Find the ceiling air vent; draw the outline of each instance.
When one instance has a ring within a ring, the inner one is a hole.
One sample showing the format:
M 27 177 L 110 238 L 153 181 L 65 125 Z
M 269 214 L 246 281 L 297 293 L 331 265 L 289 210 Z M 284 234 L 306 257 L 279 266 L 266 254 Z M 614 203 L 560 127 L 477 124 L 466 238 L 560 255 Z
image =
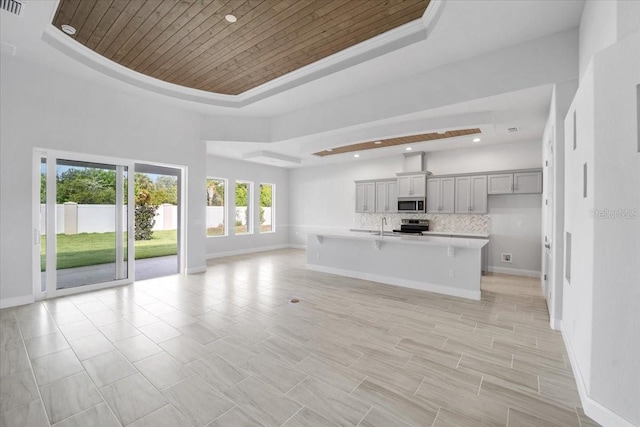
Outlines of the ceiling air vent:
M 507 129 L 509 133 L 515 133 L 519 131 L 519 128 L 517 127 L 511 127 Z
M 0 9 L 1 9 L 18 16 L 21 16 L 24 6 L 22 2 L 15 0 L 0 0 Z

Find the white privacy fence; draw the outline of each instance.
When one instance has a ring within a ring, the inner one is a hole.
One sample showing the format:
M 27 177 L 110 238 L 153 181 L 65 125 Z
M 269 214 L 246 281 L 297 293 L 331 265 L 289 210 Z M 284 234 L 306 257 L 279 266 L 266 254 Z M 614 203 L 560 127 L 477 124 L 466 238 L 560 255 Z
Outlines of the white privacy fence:
M 221 206 L 206 206 L 206 228 L 218 227 L 224 223 L 225 208 Z M 243 206 L 237 206 L 235 216 L 232 221 L 235 225 L 235 221 L 239 221 L 242 225 L 246 225 L 246 211 L 247 207 Z M 272 222 L 271 207 L 264 207 L 264 220 L 263 225 L 271 225 Z
M 72 234 L 85 233 L 94 233 L 115 232 L 115 220 L 116 210 L 114 205 L 84 204 L 78 204 L 71 202 L 56 205 L 56 233 Z M 173 230 L 177 229 L 177 206 L 168 204 L 159 205 L 156 215 L 156 220 L 153 230 Z M 40 230 L 43 235 L 46 229 L 46 211 L 45 204 L 41 204 L 40 209 Z M 127 209 L 125 205 L 122 213 L 124 222 L 126 225 L 127 215 Z
M 56 205 L 56 233 L 72 234 L 85 233 L 115 232 L 115 218 L 116 210 L 114 205 L 80 204 L 70 202 Z M 177 205 L 163 204 L 158 207 L 155 224 L 152 230 L 173 230 L 177 229 L 178 222 Z M 216 227 L 224 222 L 225 207 L 215 206 L 206 206 L 206 227 Z M 46 229 L 46 204 L 40 204 L 40 230 L 43 235 Z M 234 224 L 236 219 L 240 221 L 242 225 L 246 224 L 246 207 L 237 207 L 236 217 L 234 219 Z M 271 208 L 262 208 L 264 212 L 265 225 L 271 225 Z M 125 225 L 127 217 L 127 208 L 125 206 L 122 214 Z

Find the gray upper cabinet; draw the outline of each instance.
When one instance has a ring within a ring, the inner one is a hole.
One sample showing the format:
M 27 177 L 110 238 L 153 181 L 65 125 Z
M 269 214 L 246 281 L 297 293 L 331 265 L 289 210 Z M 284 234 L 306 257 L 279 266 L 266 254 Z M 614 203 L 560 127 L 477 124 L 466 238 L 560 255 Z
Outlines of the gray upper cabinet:
M 356 182 L 356 212 L 361 213 L 370 213 L 375 212 L 375 195 L 376 191 L 375 182 Z
M 427 180 L 427 213 L 454 213 L 455 207 L 455 180 L 452 176 L 448 178 L 436 178 Z
M 542 172 L 522 172 L 514 173 L 514 191 L 512 192 L 519 194 L 542 193 Z
M 509 194 L 513 193 L 513 183 L 514 177 L 512 173 L 505 174 L 496 174 L 488 175 L 488 195 L 501 194 Z
M 422 197 L 426 197 L 426 174 L 416 174 L 414 175 L 404 175 L 398 176 L 397 181 L 397 192 L 398 197 L 414 197 L 418 198 Z
M 542 172 L 538 171 L 534 171 L 530 172 L 520 172 L 488 175 L 488 195 L 505 194 L 517 194 L 540 193 L 542 192 Z
M 379 213 L 393 213 L 397 212 L 397 180 L 388 180 L 386 181 L 379 181 L 375 183 L 375 192 L 376 206 L 375 211 Z
M 455 178 L 455 213 L 483 214 L 487 213 L 487 175 L 480 176 L 464 176 Z

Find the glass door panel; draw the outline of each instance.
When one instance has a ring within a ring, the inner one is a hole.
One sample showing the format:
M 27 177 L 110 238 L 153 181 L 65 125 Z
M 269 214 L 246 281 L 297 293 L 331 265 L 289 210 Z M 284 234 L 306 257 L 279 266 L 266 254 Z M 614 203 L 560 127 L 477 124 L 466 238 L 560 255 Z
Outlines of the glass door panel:
M 39 260 L 40 270 L 40 292 L 46 292 L 46 250 L 47 212 L 46 206 L 47 194 L 47 161 L 46 157 L 40 157 L 40 164 L 39 201 L 39 224 L 37 230 L 40 247 L 39 252 L 40 256 Z
M 127 178 L 128 168 L 124 166 L 56 158 L 55 181 L 56 197 L 55 201 L 56 223 L 55 235 L 56 285 L 57 290 L 110 282 L 128 278 L 127 253 L 128 249 L 127 240 L 128 217 L 126 208 Z

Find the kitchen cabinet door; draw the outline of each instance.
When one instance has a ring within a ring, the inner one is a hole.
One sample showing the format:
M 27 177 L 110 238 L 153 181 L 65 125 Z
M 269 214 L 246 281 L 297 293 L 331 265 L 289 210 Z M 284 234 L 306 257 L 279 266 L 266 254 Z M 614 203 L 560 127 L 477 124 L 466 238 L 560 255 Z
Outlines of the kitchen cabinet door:
M 506 174 L 496 174 L 488 175 L 488 194 L 509 194 L 513 193 L 514 174 L 508 173 Z
M 542 172 L 523 172 L 521 173 L 513 173 L 513 192 L 517 194 L 540 193 L 542 192 Z
M 411 176 L 408 175 L 404 176 L 399 176 L 397 179 L 397 193 L 398 197 L 412 197 L 412 187 L 411 185 L 412 181 Z
M 427 194 L 426 198 L 427 208 L 427 213 L 440 213 L 440 208 L 441 200 L 440 193 L 441 179 L 437 178 L 433 179 L 427 179 Z
M 470 213 L 477 214 L 483 214 L 487 213 L 487 176 L 472 176 L 470 179 L 470 198 L 471 206 Z
M 383 213 L 387 211 L 388 207 L 387 202 L 388 198 L 387 193 L 387 182 L 375 182 L 375 190 L 376 206 L 375 211 L 379 213 Z
M 387 188 L 386 192 L 387 198 L 387 204 L 388 208 L 385 212 L 392 213 L 397 213 L 397 198 L 398 200 L 397 193 L 397 181 L 387 181 Z
M 455 177 L 455 213 L 470 213 L 471 207 L 470 191 L 471 187 L 470 182 L 471 182 L 471 178 L 467 176 L 461 177 Z
M 453 177 L 449 178 L 440 178 L 440 189 L 439 193 L 440 197 L 440 213 L 445 213 L 449 214 L 454 213 L 455 199 L 455 181 Z
M 422 174 L 418 175 L 411 175 L 411 190 L 412 192 L 411 197 L 426 197 L 426 175 Z
M 375 194 L 376 188 L 374 182 L 357 182 L 356 185 L 356 212 L 363 213 L 371 212 L 375 212 Z

